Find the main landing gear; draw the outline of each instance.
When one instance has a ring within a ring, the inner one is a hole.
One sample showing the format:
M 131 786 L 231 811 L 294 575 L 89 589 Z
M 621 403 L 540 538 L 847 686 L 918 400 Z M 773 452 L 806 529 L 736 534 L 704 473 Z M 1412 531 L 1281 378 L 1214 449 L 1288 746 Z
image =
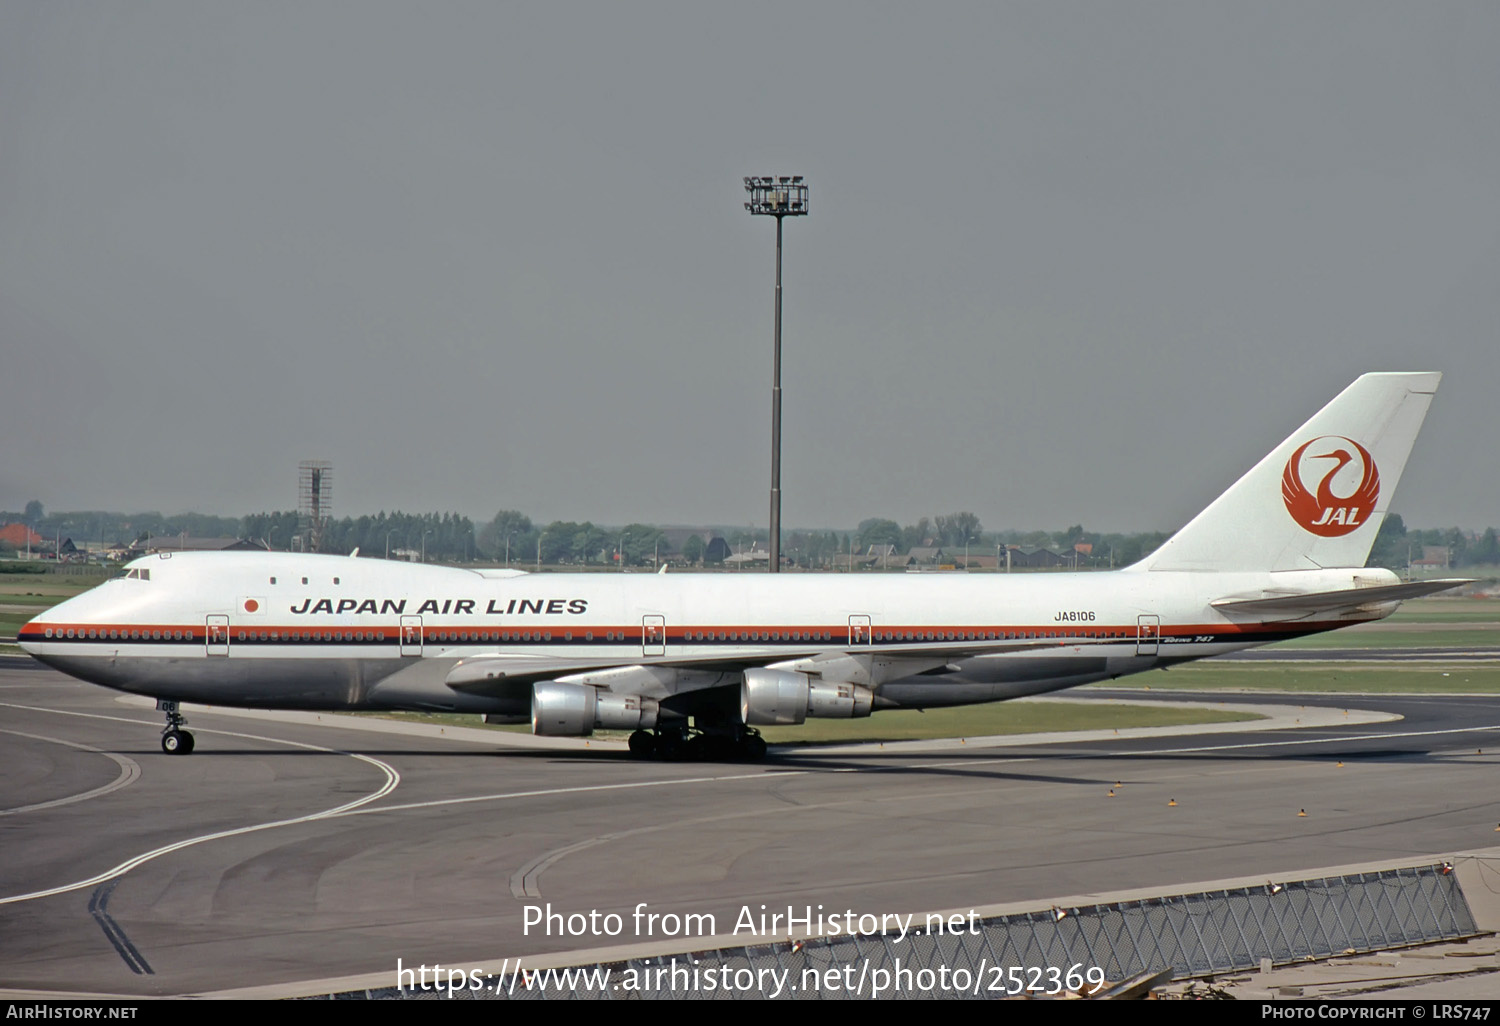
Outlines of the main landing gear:
M 194 737 L 191 732 L 181 729 L 186 723 L 185 717 L 181 716 L 177 701 L 157 700 L 157 710 L 167 713 L 167 724 L 162 733 L 161 745 L 164 752 L 170 755 L 186 755 L 194 750 Z
M 766 742 L 755 728 L 740 726 L 733 734 L 701 732 L 691 733 L 684 727 L 659 728 L 654 731 L 637 730 L 631 734 L 628 742 L 631 755 L 639 760 L 655 758 L 665 761 L 761 761 L 767 753 Z

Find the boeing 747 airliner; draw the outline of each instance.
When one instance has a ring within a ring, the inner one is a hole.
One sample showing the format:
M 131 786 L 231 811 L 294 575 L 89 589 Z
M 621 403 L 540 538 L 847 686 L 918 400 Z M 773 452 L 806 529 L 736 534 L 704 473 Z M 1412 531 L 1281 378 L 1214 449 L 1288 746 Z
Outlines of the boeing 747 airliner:
M 529 723 L 538 735 L 587 736 L 597 728 L 629 730 L 636 755 L 764 755 L 759 726 L 800 724 L 808 717 L 864 717 L 880 710 L 965 705 L 1047 692 L 1386 617 L 1404 599 L 1453 587 L 1458 581 L 1403 583 L 1391 571 L 1363 566 L 1441 376 L 1436 373 L 1373 373 L 1357 379 L 1156 551 L 1135 565 L 1114 572 L 1000 575 L 566 575 L 421 566 L 339 556 L 284 553 L 161 553 L 130 562 L 121 576 L 49 610 L 20 630 L 20 645 L 39 660 L 84 680 L 155 698 L 168 717 L 161 744 L 169 754 L 193 750 L 177 703 L 306 710 L 405 710 L 479 713 L 492 722 Z

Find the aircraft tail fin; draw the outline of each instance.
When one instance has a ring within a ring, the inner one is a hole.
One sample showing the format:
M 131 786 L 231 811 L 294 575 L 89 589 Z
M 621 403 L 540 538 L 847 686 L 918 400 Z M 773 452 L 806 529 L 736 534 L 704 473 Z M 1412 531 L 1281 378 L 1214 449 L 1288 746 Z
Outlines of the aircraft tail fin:
M 1137 570 L 1272 571 L 1364 566 L 1442 374 L 1424 373 L 1367 373 L 1357 379 L 1152 554 L 1130 568 Z

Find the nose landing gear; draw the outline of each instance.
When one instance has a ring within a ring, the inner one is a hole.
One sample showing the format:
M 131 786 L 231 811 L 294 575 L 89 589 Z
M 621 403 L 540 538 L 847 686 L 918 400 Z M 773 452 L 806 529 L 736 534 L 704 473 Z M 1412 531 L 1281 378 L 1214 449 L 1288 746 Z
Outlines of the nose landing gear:
M 179 711 L 178 702 L 170 700 L 157 700 L 156 709 L 167 714 L 167 724 L 162 733 L 161 745 L 164 752 L 170 755 L 186 755 L 194 750 L 194 737 L 192 733 L 182 729 L 186 721 Z

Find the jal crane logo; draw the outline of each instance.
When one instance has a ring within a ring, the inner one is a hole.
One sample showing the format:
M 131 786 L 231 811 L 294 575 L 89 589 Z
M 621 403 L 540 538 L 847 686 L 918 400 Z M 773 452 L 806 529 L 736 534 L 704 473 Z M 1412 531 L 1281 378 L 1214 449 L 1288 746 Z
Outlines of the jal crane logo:
M 1282 481 L 1283 498 L 1289 514 L 1304 529 L 1323 537 L 1336 537 L 1349 534 L 1366 523 L 1378 500 L 1380 485 L 1378 470 L 1368 450 L 1353 440 L 1342 436 L 1320 436 L 1300 445 L 1287 462 Z

